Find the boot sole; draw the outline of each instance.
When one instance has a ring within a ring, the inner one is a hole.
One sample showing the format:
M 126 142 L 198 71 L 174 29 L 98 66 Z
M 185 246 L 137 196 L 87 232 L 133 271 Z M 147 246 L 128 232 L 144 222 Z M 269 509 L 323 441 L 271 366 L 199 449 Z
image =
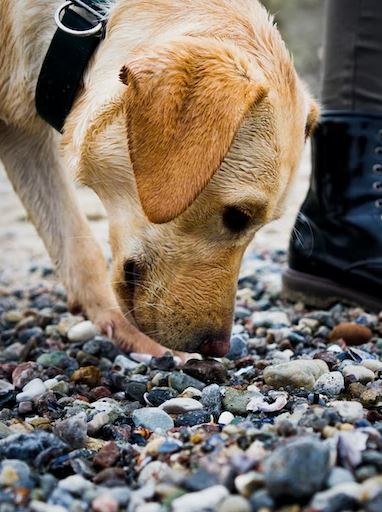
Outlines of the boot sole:
M 382 299 L 347 288 L 331 280 L 300 272 L 288 268 L 283 272 L 282 279 L 282 297 L 293 302 L 300 301 L 307 305 L 322 309 L 326 309 L 339 302 L 345 303 L 354 306 L 360 306 L 369 311 L 378 312 L 382 311 Z

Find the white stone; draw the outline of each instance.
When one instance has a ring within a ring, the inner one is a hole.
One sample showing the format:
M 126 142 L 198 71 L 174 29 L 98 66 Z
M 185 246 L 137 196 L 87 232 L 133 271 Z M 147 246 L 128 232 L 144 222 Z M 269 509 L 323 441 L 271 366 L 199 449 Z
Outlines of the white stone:
M 228 425 L 229 424 L 233 421 L 234 417 L 234 416 L 231 412 L 227 411 L 225 411 L 219 415 L 218 424 L 224 425 Z
M 329 395 L 337 395 L 342 392 L 345 386 L 344 379 L 343 375 L 338 371 L 335 371 L 321 375 L 315 383 L 313 388 L 315 392 L 321 393 Z
M 67 512 L 66 508 L 59 505 L 55 505 L 46 503 L 38 500 L 32 500 L 29 505 L 31 511 L 34 512 Z
M 214 509 L 229 493 L 226 487 L 220 485 L 216 485 L 203 490 L 187 494 L 175 499 L 172 503 L 172 507 L 173 512 L 200 512 L 201 506 L 205 509 Z
M 261 312 L 256 312 L 252 314 L 251 319 L 253 326 L 257 327 L 279 325 L 286 326 L 290 326 L 290 321 L 288 317 L 285 312 L 279 311 L 259 311 Z
M 17 402 L 30 401 L 40 396 L 41 396 L 47 392 L 47 388 L 43 382 L 40 378 L 35 378 L 25 385 L 20 393 L 17 394 L 16 397 Z
M 135 362 L 123 355 L 119 355 L 115 358 L 112 369 L 117 372 L 123 374 L 126 372 L 133 370 L 138 366 L 139 366 L 139 363 Z
M 92 489 L 94 486 L 94 484 L 80 475 L 71 475 L 58 482 L 58 487 L 70 493 L 79 495 L 88 490 Z
M 352 376 L 359 382 L 365 384 L 374 380 L 375 376 L 373 371 L 361 365 L 347 365 L 343 370 L 343 374 L 345 378 Z
M 108 414 L 105 412 L 99 412 L 93 417 L 91 421 L 88 422 L 87 427 L 87 433 L 91 435 L 92 434 L 93 434 L 99 430 L 105 425 L 108 423 L 110 419 Z
M 334 401 L 329 404 L 335 408 L 342 418 L 344 420 L 347 422 L 352 423 L 357 420 L 363 418 L 364 414 L 363 407 L 361 403 L 354 401 Z
M 85 342 L 95 337 L 98 333 L 96 326 L 90 321 L 85 321 L 78 323 L 71 327 L 68 331 L 67 335 L 68 339 L 72 342 Z
M 185 413 L 191 411 L 199 410 L 203 409 L 203 405 L 198 401 L 192 398 L 181 398 L 177 397 L 177 398 L 170 399 L 161 404 L 159 408 L 170 414 L 176 414 Z
M 365 367 L 374 372 L 382 370 L 382 361 L 371 359 L 366 359 L 361 362 L 361 365 Z

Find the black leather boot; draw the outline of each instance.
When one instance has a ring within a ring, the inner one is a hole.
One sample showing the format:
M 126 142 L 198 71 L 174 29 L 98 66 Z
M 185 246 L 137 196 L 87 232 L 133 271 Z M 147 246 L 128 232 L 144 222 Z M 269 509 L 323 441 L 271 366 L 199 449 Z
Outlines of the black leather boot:
M 320 124 L 312 139 L 312 173 L 309 191 L 297 218 L 290 242 L 289 253 L 289 267 L 283 274 L 283 295 L 293 301 L 299 300 L 316 307 L 328 307 L 338 301 L 362 306 L 369 310 L 382 311 L 382 116 L 362 115 L 351 113 L 331 112 L 322 115 Z

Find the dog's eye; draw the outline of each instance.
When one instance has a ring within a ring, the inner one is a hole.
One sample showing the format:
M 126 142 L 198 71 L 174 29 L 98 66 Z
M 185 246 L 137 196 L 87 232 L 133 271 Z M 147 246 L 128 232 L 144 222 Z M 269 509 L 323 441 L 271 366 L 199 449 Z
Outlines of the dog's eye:
M 225 227 L 234 233 L 239 233 L 247 228 L 251 221 L 251 216 L 247 213 L 238 208 L 233 206 L 229 206 L 224 209 L 223 216 L 223 223 Z

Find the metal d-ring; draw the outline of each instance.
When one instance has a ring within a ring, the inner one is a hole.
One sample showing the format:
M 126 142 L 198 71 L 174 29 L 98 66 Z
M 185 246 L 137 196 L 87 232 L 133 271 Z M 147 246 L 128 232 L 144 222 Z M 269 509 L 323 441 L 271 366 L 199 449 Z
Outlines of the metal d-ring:
M 71 6 L 76 4 L 76 2 L 68 0 L 61 5 L 56 11 L 54 16 L 55 22 L 58 28 L 63 31 L 69 34 L 79 37 L 85 37 L 96 34 L 102 32 L 103 28 L 103 23 L 101 22 L 97 23 L 94 27 L 88 28 L 90 29 L 80 30 L 72 29 L 64 25 L 61 20 L 61 16 L 64 11 Z M 91 12 L 93 13 L 93 9 Z

